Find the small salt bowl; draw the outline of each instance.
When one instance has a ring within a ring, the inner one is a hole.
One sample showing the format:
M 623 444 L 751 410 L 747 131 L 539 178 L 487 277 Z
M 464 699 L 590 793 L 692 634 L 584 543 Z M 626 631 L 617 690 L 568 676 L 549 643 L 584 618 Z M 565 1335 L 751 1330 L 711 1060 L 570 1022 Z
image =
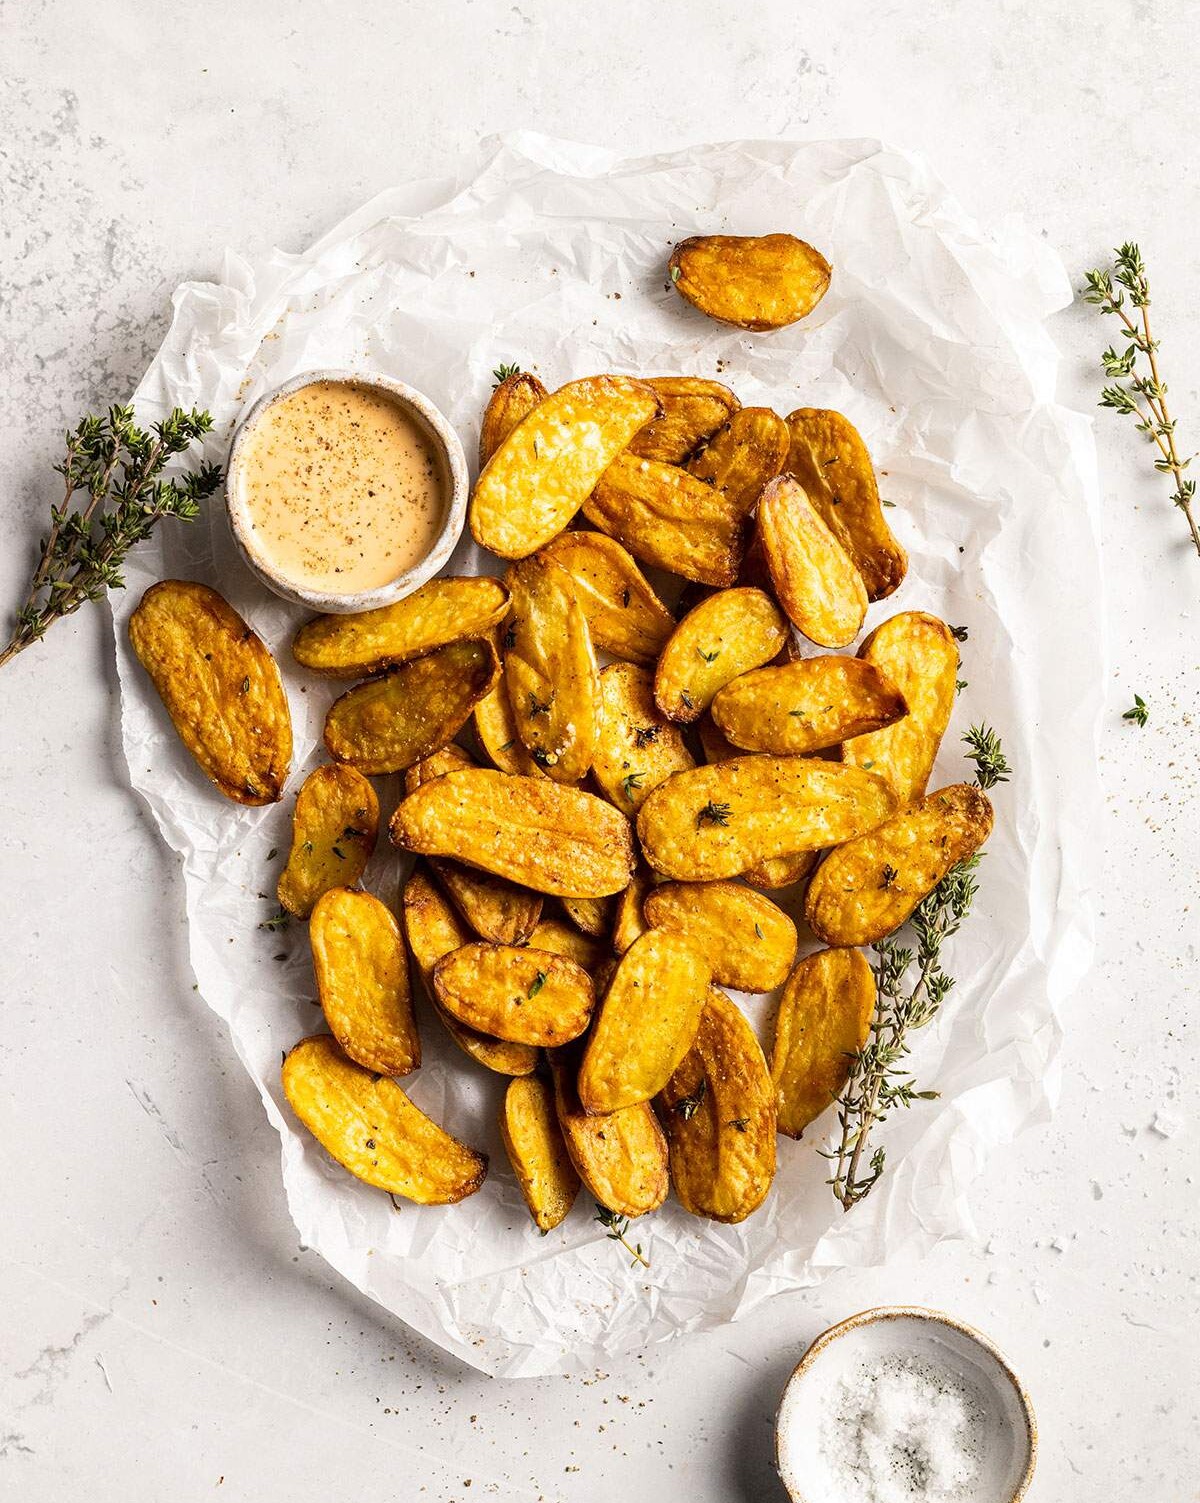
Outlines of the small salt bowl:
M 776 1422 L 776 1455 L 779 1474 L 794 1503 L 1019 1503 L 1025 1496 L 1036 1467 L 1037 1425 L 1029 1398 L 1005 1359 L 989 1339 L 946 1314 L 915 1307 L 882 1307 L 857 1314 L 827 1330 L 811 1344 L 786 1385 Z

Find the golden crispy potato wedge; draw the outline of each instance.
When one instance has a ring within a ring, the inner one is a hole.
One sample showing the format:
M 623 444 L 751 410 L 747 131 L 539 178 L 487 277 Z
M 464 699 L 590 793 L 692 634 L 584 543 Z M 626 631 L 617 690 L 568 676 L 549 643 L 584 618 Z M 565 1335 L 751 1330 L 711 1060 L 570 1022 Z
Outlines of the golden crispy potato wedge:
M 298 918 L 307 918 L 321 895 L 335 887 L 353 887 L 361 878 L 375 846 L 379 821 L 379 804 L 373 787 L 356 769 L 339 763 L 316 767 L 305 780 L 297 796 L 293 819 L 292 843 L 287 863 L 276 888 L 281 907 Z
M 499 580 L 483 577 L 433 578 L 399 603 L 355 614 L 320 615 L 300 628 L 293 641 L 293 656 L 300 665 L 324 676 L 339 678 L 361 678 L 421 656 L 447 644 L 469 638 L 487 636 L 503 618 L 507 608 L 507 592 Z
M 158 692 L 182 742 L 208 778 L 229 800 L 254 807 L 280 801 L 292 757 L 292 731 L 289 709 L 277 666 L 268 648 L 219 593 L 193 581 L 164 580 L 148 588 L 129 620 L 130 643 Z
M 474 712 L 474 725 L 477 738 L 485 754 L 500 771 L 516 775 L 535 777 L 546 776 L 518 737 L 516 722 L 502 675 L 494 687 L 476 706 Z
M 681 731 L 661 714 L 654 698 L 654 677 L 648 669 L 632 663 L 612 663 L 600 673 L 600 712 L 597 742 L 592 772 L 603 793 L 620 809 L 636 810 L 654 788 L 674 772 L 693 767 L 695 761 L 686 747 Z
M 404 942 L 398 924 L 389 909 L 373 895 L 357 890 L 333 887 L 318 900 L 312 912 L 309 930 L 318 995 L 329 1027 L 348 1057 L 367 1069 L 394 1076 L 406 1075 L 420 1066 L 421 1050 L 413 1009 Z
M 494 1039 L 461 1023 L 440 1006 L 433 984 L 433 969 L 440 959 L 471 942 L 471 936 L 454 908 L 425 871 L 418 866 L 409 877 L 403 892 L 404 925 L 410 951 L 417 966 L 430 1002 L 458 1046 L 477 1062 L 496 1073 L 515 1076 L 530 1074 L 536 1066 L 540 1052 L 533 1046 Z
M 788 635 L 787 623 L 775 604 L 761 590 L 739 587 L 708 596 L 685 615 L 663 649 L 655 673 L 654 698 L 665 717 L 684 724 L 698 720 L 719 690 L 736 678 L 774 659 Z
M 611 937 L 613 951 L 619 956 L 623 955 L 642 934 L 650 927 L 645 920 L 643 908 L 645 898 L 655 885 L 654 874 L 643 864 L 639 863 L 628 887 L 617 897 Z
M 445 746 L 455 736 L 499 677 L 499 665 L 490 643 L 479 638 L 449 644 L 349 690 L 334 702 L 327 713 L 324 730 L 324 744 L 334 760 L 350 763 L 363 773 L 375 775 L 403 770 Z
M 646 922 L 653 928 L 674 929 L 708 962 L 714 982 L 737 990 L 754 993 L 770 991 L 784 983 L 794 961 L 798 935 L 793 921 L 769 898 L 737 882 L 726 880 L 703 883 L 666 883 L 655 888 L 646 897 L 643 907 Z
M 503 441 L 548 395 L 547 389 L 537 376 L 527 372 L 518 370 L 498 382 L 493 390 L 482 419 L 479 443 L 479 465 L 482 470 Z
M 905 805 L 924 795 L 955 701 L 959 654 L 950 628 L 936 617 L 918 612 L 904 612 L 879 625 L 863 642 L 858 656 L 888 676 L 896 684 L 908 704 L 908 715 L 891 726 L 846 740 L 841 749 L 842 761 L 873 770 L 887 778 Z
M 791 440 L 787 424 L 773 410 L 757 407 L 742 409 L 734 413 L 728 422 L 688 464 L 689 472 L 721 492 L 744 517 L 751 514 L 766 484 L 786 469 Z
M 870 966 L 858 949 L 836 947 L 807 956 L 797 964 L 783 991 L 776 1016 L 770 1069 L 775 1090 L 779 1131 L 795 1139 L 838 1098 L 849 1076 L 852 1058 L 867 1042 L 876 1001 L 876 985 Z
M 552 917 L 545 917 L 540 920 L 527 941 L 529 949 L 542 950 L 568 958 L 590 974 L 594 974 L 594 970 L 604 956 L 604 950 L 600 940 L 581 931 L 572 924 Z
M 659 1208 L 669 1189 L 667 1143 L 652 1107 L 646 1101 L 603 1116 L 588 1115 L 582 1106 L 576 1089 L 575 1050 L 555 1051 L 551 1058 L 558 1120 L 570 1157 L 583 1183 L 598 1204 L 620 1215 L 635 1218 Z
M 872 462 L 858 430 L 842 414 L 831 410 L 801 408 L 788 415 L 787 424 L 792 439 L 787 468 L 800 481 L 818 512 L 860 573 L 870 601 L 886 598 L 899 586 L 907 570 L 907 555 L 885 521 Z
M 628 377 L 603 375 L 570 382 L 539 403 L 502 441 L 476 481 L 469 508 L 469 527 L 476 542 L 507 559 L 528 557 L 566 528 L 611 462 L 660 410 L 659 399 L 648 385 Z
M 644 577 L 631 555 L 614 539 L 600 532 L 580 529 L 562 533 L 542 550 L 542 556 L 551 559 L 570 575 L 575 585 L 575 594 L 586 617 L 594 646 L 622 659 L 643 664 L 652 664 L 675 625 L 675 620 Z
M 606 897 L 626 888 L 635 865 L 632 831 L 627 818 L 600 797 L 550 781 L 516 777 L 483 769 L 469 769 L 440 777 L 408 797 L 396 809 L 389 829 L 394 844 L 421 854 L 450 856 L 540 892 L 562 897 Z
M 921 900 L 931 892 L 953 866 L 978 850 L 992 832 L 993 810 L 985 794 L 973 784 L 957 784 L 929 794 L 874 829 L 830 853 L 815 873 L 806 895 L 805 916 L 816 937 L 833 946 L 868 945 L 886 937 L 906 921 Z
M 438 960 L 433 971 L 434 990 L 443 1008 L 462 1023 L 494 1038 L 550 1048 L 576 1039 L 586 1028 L 596 1001 L 593 985 L 587 973 L 570 959 L 547 951 L 474 942 Z
M 681 464 L 713 435 L 741 406 L 732 391 L 716 381 L 693 377 L 647 378 L 646 383 L 658 394 L 663 412 L 636 435 L 627 448 L 636 456 L 670 464 Z
M 764 331 L 785 327 L 808 315 L 828 290 L 832 270 L 828 261 L 812 246 L 788 233 L 776 233 L 758 237 L 717 235 L 690 237 L 675 246 L 669 264 L 669 275 L 678 294 L 710 318 L 747 329 Z
M 749 1022 L 732 1001 L 715 986 L 710 988 L 693 1045 L 670 1079 L 661 1095 L 661 1113 L 668 1137 L 671 1180 L 680 1203 L 689 1213 L 724 1223 L 739 1223 L 760 1206 L 771 1187 L 776 1167 L 776 1124 L 775 1095 L 763 1052 Z
M 711 975 L 708 964 L 683 936 L 668 929 L 652 929 L 636 940 L 621 958 L 609 983 L 584 1052 L 578 1080 L 578 1095 L 586 1111 L 606 1114 L 653 1098 L 663 1087 L 694 1038 Z
M 598 898 L 583 898 L 565 897 L 560 900 L 564 909 L 573 924 L 586 935 L 595 938 L 607 937 L 611 926 L 613 907 L 612 897 Z
M 541 553 L 514 566 L 506 577 L 511 602 L 504 642 L 504 681 L 518 737 L 536 763 L 557 783 L 576 783 L 589 771 L 596 742 L 599 686 L 597 661 L 586 618 L 570 575 Z
M 652 794 L 638 814 L 638 832 L 647 862 L 664 875 L 684 882 L 733 877 L 769 858 L 837 845 L 878 826 L 895 811 L 897 800 L 889 785 L 875 774 L 812 758 L 750 755 L 676 774 Z
M 580 1180 L 568 1153 L 558 1122 L 553 1084 L 535 1075 L 510 1081 L 502 1106 L 499 1123 L 502 1140 L 530 1213 L 537 1227 L 544 1233 L 559 1225 L 570 1211 L 578 1193 Z
M 895 684 L 881 670 L 860 658 L 826 655 L 759 669 L 745 674 L 719 691 L 711 705 L 712 720 L 732 744 L 747 750 L 786 754 L 804 754 L 840 744 L 845 739 L 892 724 L 907 713 L 907 703 Z
M 396 1082 L 353 1063 L 330 1035 L 317 1035 L 302 1040 L 287 1054 L 281 1070 L 284 1092 L 295 1115 L 333 1158 L 364 1182 L 425 1205 L 456 1203 L 480 1188 L 487 1171 L 487 1157 L 462 1144 L 420 1111 Z
M 583 507 L 584 516 L 597 528 L 618 540 L 636 558 L 689 579 L 720 588 L 735 583 L 744 553 L 745 520 L 723 494 L 681 468 L 623 453 L 609 466 Z
M 761 497 L 757 515 L 756 542 L 768 569 L 776 597 L 790 620 L 812 642 L 831 649 L 847 646 L 861 629 L 867 606 L 866 588 L 853 562 L 818 513 L 802 486 L 791 475 L 783 475 L 768 483 Z

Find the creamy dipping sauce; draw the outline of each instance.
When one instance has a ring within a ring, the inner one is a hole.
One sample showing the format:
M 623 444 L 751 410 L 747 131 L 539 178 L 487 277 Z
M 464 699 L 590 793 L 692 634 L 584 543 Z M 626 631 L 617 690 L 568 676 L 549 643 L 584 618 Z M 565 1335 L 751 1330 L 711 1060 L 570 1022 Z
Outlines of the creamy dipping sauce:
M 449 487 L 444 462 L 435 442 L 401 404 L 385 392 L 350 382 L 328 381 L 307 385 L 270 404 L 245 435 L 239 458 L 239 497 L 257 550 L 270 570 L 297 585 L 346 595 L 381 588 L 419 563 L 431 551 L 443 523 Z

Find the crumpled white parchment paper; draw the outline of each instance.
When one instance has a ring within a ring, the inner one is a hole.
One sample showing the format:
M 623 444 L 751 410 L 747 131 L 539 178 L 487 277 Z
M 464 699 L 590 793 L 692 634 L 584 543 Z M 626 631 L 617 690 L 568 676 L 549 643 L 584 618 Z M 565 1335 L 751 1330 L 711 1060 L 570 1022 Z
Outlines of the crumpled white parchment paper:
M 382 194 L 300 256 L 277 251 L 254 262 L 228 253 L 220 283 L 181 286 L 170 332 L 135 396 L 143 417 L 197 404 L 216 418 L 207 455 L 220 461 L 239 413 L 265 391 L 304 369 L 325 366 L 389 372 L 423 389 L 446 411 L 471 452 L 495 365 L 511 360 L 536 369 L 549 386 L 596 371 L 722 374 L 745 403 L 838 407 L 864 431 L 912 567 L 898 594 L 870 608 L 868 629 L 902 608 L 926 608 L 968 628 L 961 695 L 934 782 L 967 776 L 959 736 L 981 717 L 1000 729 L 1015 775 L 995 795 L 998 813 L 976 912 L 952 948 L 959 987 L 913 1054 L 921 1082 L 943 1093 L 887 1124 L 888 1174 L 849 1217 L 831 1199 L 816 1143 L 781 1140 L 781 1171 L 766 1207 L 737 1229 L 700 1222 L 671 1204 L 636 1227 L 652 1265 L 632 1272 L 581 1199 L 563 1227 L 541 1239 L 531 1227 L 493 1127 L 503 1082 L 470 1065 L 427 1011 L 422 1015 L 426 1062 L 405 1088 L 455 1134 L 492 1152 L 493 1171 L 480 1194 L 451 1209 L 400 1209 L 335 1166 L 293 1120 L 280 1093 L 280 1053 L 320 1026 L 303 924 L 265 931 L 292 805 L 244 811 L 222 800 L 191 764 L 126 642 L 125 620 L 148 584 L 164 575 L 202 579 L 221 589 L 279 655 L 295 719 L 297 753 L 289 794 L 317 759 L 324 708 L 342 686 L 309 681 L 292 667 L 287 644 L 301 613 L 267 594 L 239 563 L 218 503 L 196 525 L 165 525 L 132 562 L 114 613 L 130 778 L 183 862 L 192 961 L 202 997 L 222 1018 L 280 1136 L 288 1202 L 301 1238 L 357 1286 L 437 1344 L 479 1369 L 506 1376 L 567 1371 L 736 1318 L 773 1294 L 814 1284 L 829 1269 L 880 1262 L 902 1245 L 925 1247 L 970 1225 L 964 1195 L 994 1149 L 1049 1112 L 1056 1094 L 1057 1008 L 1086 973 L 1093 946 L 1084 857 L 1100 809 L 1093 743 L 1103 677 L 1094 513 L 1097 491 L 1090 423 L 1055 404 L 1056 351 L 1043 322 L 1072 295 L 1060 262 L 1019 225 L 984 234 L 921 162 L 871 141 L 730 143 L 635 160 L 527 134 L 487 143 L 459 179 L 411 184 Z M 663 275 L 670 244 L 692 232 L 759 233 L 787 227 L 821 247 L 836 268 L 830 293 L 804 324 L 766 336 L 722 328 L 682 304 Z M 401 866 L 384 839 L 367 880 L 394 901 Z M 455 566 L 479 566 L 468 541 Z M 385 815 L 399 780 L 382 785 Z

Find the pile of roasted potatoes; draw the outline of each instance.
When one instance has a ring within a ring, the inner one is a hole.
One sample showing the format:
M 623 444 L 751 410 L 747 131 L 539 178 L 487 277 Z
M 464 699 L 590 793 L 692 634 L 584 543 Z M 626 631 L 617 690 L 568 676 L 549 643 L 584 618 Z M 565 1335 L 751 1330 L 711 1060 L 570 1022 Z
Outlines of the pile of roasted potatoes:
M 296 1115 L 334 1158 L 366 1183 L 425 1205 L 457 1201 L 480 1188 L 488 1161 L 424 1115 L 396 1082 L 421 1064 L 414 985 L 472 1065 L 509 1077 L 499 1128 L 533 1221 L 545 1233 L 565 1218 L 580 1188 L 617 1216 L 640 1217 L 674 1196 L 693 1215 L 736 1224 L 762 1204 L 775 1176 L 777 1133 L 796 1138 L 835 1101 L 870 1030 L 876 985 L 862 950 L 895 931 L 952 866 L 987 839 L 992 808 L 974 785 L 925 791 L 955 697 L 959 653 L 950 628 L 922 611 L 891 615 L 849 656 L 871 602 L 887 598 L 903 580 L 907 557 L 888 526 L 866 446 L 839 412 L 742 407 L 726 384 L 694 377 L 588 376 L 551 391 L 522 371 L 499 382 L 484 413 L 469 524 L 474 539 L 508 565 L 501 577 L 437 578 L 393 607 L 308 621 L 291 644 L 301 668 L 352 683 L 328 710 L 323 737 L 330 761 L 309 774 L 296 797 L 292 845 L 277 888 L 282 908 L 308 924 L 317 990 L 330 1032 L 301 1040 L 283 1061 L 283 1088 Z M 169 580 L 149 590 L 131 619 L 131 639 L 192 754 L 225 795 L 247 805 L 280 799 L 292 751 L 287 703 L 271 652 L 214 590 Z M 723 273 L 719 237 L 677 246 L 670 273 L 680 293 L 715 316 L 753 328 L 775 327 L 807 312 L 829 281 L 824 258 L 789 236 L 764 236 Z M 357 885 L 376 844 L 381 810 L 369 777 L 401 772 L 405 791 L 387 826 L 392 845 L 419 858 L 404 885 L 401 917 Z M 770 1036 L 762 1041 L 727 990 L 780 995 Z

